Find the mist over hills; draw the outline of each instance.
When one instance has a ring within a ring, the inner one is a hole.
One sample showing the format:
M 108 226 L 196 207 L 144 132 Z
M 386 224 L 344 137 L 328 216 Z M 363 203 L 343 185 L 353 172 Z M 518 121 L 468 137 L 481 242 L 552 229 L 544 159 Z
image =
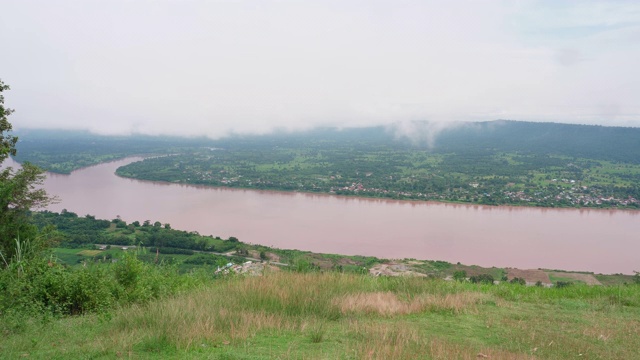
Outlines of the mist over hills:
M 122 136 L 102 136 L 83 131 L 70 131 L 34 129 L 17 131 L 19 137 L 17 161 L 29 161 L 56 171 L 50 164 L 69 161 L 68 157 L 82 152 L 98 156 L 111 155 L 103 160 L 138 154 L 165 154 L 189 148 L 209 147 L 257 149 L 281 146 L 313 147 L 330 142 L 332 146 L 353 146 L 363 150 L 383 146 L 398 149 L 425 149 L 437 153 L 520 152 L 528 154 L 547 154 L 640 164 L 640 128 L 511 121 L 507 120 L 496 121 L 443 124 L 423 122 L 398 123 L 393 125 L 357 128 L 319 128 L 303 132 L 277 132 L 267 135 L 234 135 L 223 139 L 213 140 L 203 137 L 194 138 L 140 135 Z M 42 160 L 43 153 L 49 158 L 46 164 Z

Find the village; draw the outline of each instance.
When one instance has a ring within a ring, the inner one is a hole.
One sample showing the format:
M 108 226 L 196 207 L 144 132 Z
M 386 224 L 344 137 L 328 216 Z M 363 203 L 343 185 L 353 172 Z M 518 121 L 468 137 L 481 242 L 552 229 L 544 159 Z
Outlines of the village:
M 476 203 L 498 205 L 502 204 L 509 205 L 545 206 L 560 207 L 640 207 L 640 200 L 630 196 L 625 198 L 603 195 L 601 190 L 596 187 L 589 188 L 585 186 L 557 187 L 550 186 L 533 192 L 522 190 L 515 191 L 509 190 L 497 190 L 493 188 L 484 189 L 477 183 L 471 183 L 467 189 L 459 188 L 454 188 L 442 193 L 430 193 L 399 191 L 366 187 L 359 183 L 353 183 L 349 186 L 331 189 L 331 194 L 346 194 L 413 199 Z M 562 180 L 575 185 L 575 180 Z

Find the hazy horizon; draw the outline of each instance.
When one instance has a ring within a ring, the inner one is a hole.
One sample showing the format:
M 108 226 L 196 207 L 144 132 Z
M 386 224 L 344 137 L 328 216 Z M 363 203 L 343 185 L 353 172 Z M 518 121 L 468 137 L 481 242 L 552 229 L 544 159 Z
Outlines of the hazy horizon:
M 429 1 L 371 2 L 203 1 L 108 2 L 63 0 L 55 2 L 7 1 L 0 16 L 0 36 L 6 56 L 0 57 L 0 78 L 12 88 L 5 93 L 7 106 L 17 111 L 9 118 L 16 130 L 35 128 L 85 130 L 99 134 L 133 134 L 222 137 L 231 134 L 265 134 L 275 130 L 294 131 L 323 127 L 362 127 L 427 121 L 443 128 L 455 122 L 509 120 L 640 127 L 640 72 L 640 3 L 629 1 L 603 2 L 588 1 L 518 2 Z

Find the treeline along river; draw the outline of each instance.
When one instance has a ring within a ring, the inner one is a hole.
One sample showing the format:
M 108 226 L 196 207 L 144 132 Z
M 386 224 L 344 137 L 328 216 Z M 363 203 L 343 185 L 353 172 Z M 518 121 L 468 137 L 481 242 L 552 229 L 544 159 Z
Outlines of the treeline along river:
M 47 191 L 61 200 L 47 209 L 58 212 L 64 209 L 83 215 L 90 214 L 100 218 L 112 219 L 119 216 L 127 222 L 148 220 L 169 223 L 175 228 L 223 237 L 234 236 L 245 242 L 284 248 L 330 253 L 370 255 L 385 258 L 416 258 L 500 267 L 541 268 L 592 271 L 598 273 L 630 273 L 640 269 L 640 211 L 577 209 L 553 209 L 518 207 L 496 207 L 442 203 L 385 200 L 298 193 L 291 193 L 204 187 L 134 180 L 117 177 L 114 173 L 117 168 L 141 158 L 128 158 L 75 171 L 68 175 L 49 174 L 45 184 Z M 9 160 L 8 166 L 17 166 Z

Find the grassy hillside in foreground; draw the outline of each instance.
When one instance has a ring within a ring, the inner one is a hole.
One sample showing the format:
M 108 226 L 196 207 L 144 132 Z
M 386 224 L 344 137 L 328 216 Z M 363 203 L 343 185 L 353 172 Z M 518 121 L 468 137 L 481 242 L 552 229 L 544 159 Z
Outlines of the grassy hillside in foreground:
M 64 318 L 45 323 L 27 322 L 20 333 L 5 335 L 0 341 L 0 353 L 7 358 L 121 358 L 296 359 L 472 359 L 487 357 L 493 359 L 631 359 L 637 356 L 637 335 L 640 331 L 640 286 L 594 287 L 575 285 L 564 288 L 527 287 L 514 284 L 484 285 L 411 277 L 371 277 L 366 275 L 331 273 L 293 273 L 276 271 L 261 277 L 231 277 L 176 296 L 115 310 L 109 315 L 91 315 Z

